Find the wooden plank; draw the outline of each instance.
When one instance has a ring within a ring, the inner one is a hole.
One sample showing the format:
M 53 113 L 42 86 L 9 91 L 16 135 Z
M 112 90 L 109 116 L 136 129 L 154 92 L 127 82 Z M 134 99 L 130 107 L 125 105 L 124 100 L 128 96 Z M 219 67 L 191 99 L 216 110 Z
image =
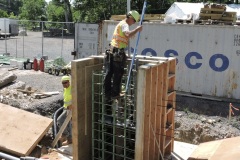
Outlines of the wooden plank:
M 136 107 L 137 105 L 136 114 L 136 132 L 135 151 L 135 159 L 138 160 L 144 160 L 143 156 L 144 144 L 144 132 L 145 122 L 144 124 L 145 118 L 145 108 L 146 104 L 145 100 L 146 92 L 145 92 L 147 84 L 146 78 L 147 78 L 145 69 L 146 69 L 147 66 L 140 66 L 138 71 L 137 78 L 138 79 L 137 84 L 137 98 Z
M 92 87 L 92 71 L 96 69 L 101 69 L 103 64 L 103 59 L 101 58 L 83 58 L 85 59 L 81 59 L 72 61 L 72 66 L 71 70 L 72 74 L 72 83 L 73 105 L 74 109 L 73 116 L 73 159 L 83 160 L 87 159 L 91 159 L 91 140 L 92 136 L 91 127 L 92 122 L 91 121 L 92 115 L 91 111 L 92 109 L 92 105 L 91 100 L 92 92 L 91 88 L 90 90 L 88 89 Z
M 60 129 L 52 143 L 52 148 L 53 146 L 54 148 L 57 143 L 60 137 L 67 126 L 70 121 L 72 117 L 72 111 L 69 111 L 69 112 L 65 120 Z
M 161 158 L 162 151 L 160 150 L 161 136 L 161 130 L 162 132 L 161 123 L 162 107 L 162 102 L 163 86 L 163 67 L 162 62 L 159 66 L 158 64 L 158 71 L 157 76 L 158 74 L 157 85 L 157 108 L 156 113 L 157 111 L 156 116 L 156 126 L 157 140 L 157 144 L 159 148 L 156 148 L 159 150 L 156 150 L 161 152 L 161 153 L 157 152 L 158 156 L 155 158 L 160 159 L 161 159 L 160 156 Z
M 220 17 L 218 18 L 222 17 L 222 16 L 221 12 L 220 14 L 206 13 L 200 13 L 199 16 L 202 17 L 207 17 L 205 16 L 209 17 L 213 17 L 211 16 L 216 17 Z
M 211 158 L 211 160 L 228 160 L 226 159 L 232 160 L 236 160 L 240 159 L 239 156 L 240 158 L 240 137 L 238 136 L 239 137 L 228 138 L 223 140 L 221 144 L 217 149 L 216 151 Z
M 156 64 L 149 64 L 151 67 L 151 83 L 149 84 L 151 88 L 150 89 L 150 135 L 149 154 L 149 159 L 152 160 L 156 159 L 157 155 L 155 153 L 159 152 L 158 151 L 156 143 L 155 144 L 156 138 L 156 116 L 157 98 L 157 90 L 156 86 L 157 82 L 157 69 L 158 69 Z
M 226 10 L 223 8 L 201 8 L 201 11 L 199 12 L 223 12 Z
M 161 119 L 162 117 L 161 122 L 161 128 L 163 128 L 161 132 L 161 150 L 164 157 L 165 151 L 165 146 L 166 134 L 165 130 L 166 126 L 166 114 L 167 108 L 166 110 L 167 103 L 167 99 L 168 101 L 167 96 L 168 85 L 168 81 L 167 77 L 168 79 L 169 67 L 168 62 L 165 62 L 163 65 L 163 88 L 162 93 L 163 91 L 162 98 L 162 112 Z
M 143 158 L 144 160 L 149 159 L 150 147 L 150 135 L 152 131 L 151 132 L 150 121 L 150 106 L 151 98 L 150 100 L 151 83 L 150 85 L 151 81 L 150 82 L 151 78 L 151 73 L 150 66 L 146 66 L 149 68 L 145 70 L 146 72 L 146 82 L 148 82 L 148 85 L 146 85 L 145 90 L 145 111 L 144 120 L 146 120 L 142 123 L 144 123 L 144 147 L 145 145 L 143 152 Z
M 239 153 L 240 147 L 240 136 L 236 137 L 230 138 L 225 139 L 202 143 L 195 149 L 188 159 L 189 160 L 238 160 L 240 156 L 240 151 Z
M 210 156 L 211 157 L 221 144 L 223 140 L 217 140 L 219 141 L 215 141 L 203 143 L 198 146 L 193 152 L 188 159 L 189 160 L 209 160 Z
M 7 105 L 0 103 L 0 138 L 0 150 L 12 154 L 20 156 L 28 156 L 36 146 L 49 129 L 52 126 L 53 120 L 49 118 L 38 115 Z
M 88 140 L 90 139 L 89 135 L 86 135 L 86 125 L 87 123 L 85 117 L 86 110 L 85 101 L 85 90 L 85 67 L 94 64 L 94 60 L 91 58 L 84 58 L 82 59 L 74 60 L 71 62 L 72 68 L 71 67 L 72 83 L 72 88 L 73 108 L 72 120 L 73 128 L 73 159 L 83 160 L 88 159 L 90 159 L 91 150 L 90 145 L 91 144 Z

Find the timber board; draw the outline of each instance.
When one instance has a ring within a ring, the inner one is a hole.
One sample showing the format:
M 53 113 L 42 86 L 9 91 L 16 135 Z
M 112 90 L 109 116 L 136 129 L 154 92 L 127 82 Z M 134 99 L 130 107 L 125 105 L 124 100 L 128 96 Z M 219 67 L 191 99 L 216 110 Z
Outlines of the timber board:
M 225 139 L 208 142 L 202 143 L 195 149 L 188 159 L 189 160 L 238 160 L 240 156 L 240 151 L 239 153 L 240 147 L 240 137 L 238 136 L 239 137 L 227 138 Z
M 36 146 L 52 125 L 53 121 L 52 119 L 16 108 L 11 106 L 0 103 L 0 138 L 0 150 L 5 152 L 19 156 L 28 156 Z

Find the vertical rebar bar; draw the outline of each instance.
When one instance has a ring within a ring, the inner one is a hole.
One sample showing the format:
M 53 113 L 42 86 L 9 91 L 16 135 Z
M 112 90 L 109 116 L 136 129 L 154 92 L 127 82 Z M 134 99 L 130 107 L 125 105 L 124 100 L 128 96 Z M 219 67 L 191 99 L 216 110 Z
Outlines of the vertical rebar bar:
M 92 102 L 92 117 L 92 154 L 93 152 L 92 160 L 117 160 L 121 159 L 128 160 L 134 160 L 134 145 L 135 141 L 131 139 L 135 132 L 134 126 L 131 129 L 130 125 L 134 124 L 135 119 L 131 119 L 133 115 L 134 109 L 133 105 L 135 105 L 135 100 L 130 98 L 135 98 L 135 96 L 126 95 L 117 99 L 118 100 L 113 100 L 112 104 L 105 104 L 105 99 L 103 91 L 103 86 L 104 72 L 103 71 L 99 72 L 93 72 L 92 83 Z M 134 82 L 132 78 L 131 82 L 133 86 L 130 91 L 132 94 L 134 91 Z M 127 75 L 123 75 L 123 85 L 126 80 Z M 108 112 L 110 108 L 112 112 L 111 116 Z M 133 78 L 135 79 L 135 74 L 133 74 Z M 111 107 L 107 107 L 107 105 L 111 105 Z
M 101 127 L 102 135 L 102 140 L 101 138 L 102 146 L 102 158 L 101 156 L 102 160 L 105 160 L 105 147 L 104 143 L 105 145 L 104 132 L 104 118 L 105 108 L 104 110 L 105 106 L 105 103 L 104 105 L 105 99 L 103 92 L 102 95 L 102 107 L 101 116 L 102 120 L 101 118 L 102 122 L 101 120 L 102 124 L 102 129 Z M 104 81 L 102 77 L 102 83 Z M 102 92 L 103 90 L 103 85 L 102 87 Z

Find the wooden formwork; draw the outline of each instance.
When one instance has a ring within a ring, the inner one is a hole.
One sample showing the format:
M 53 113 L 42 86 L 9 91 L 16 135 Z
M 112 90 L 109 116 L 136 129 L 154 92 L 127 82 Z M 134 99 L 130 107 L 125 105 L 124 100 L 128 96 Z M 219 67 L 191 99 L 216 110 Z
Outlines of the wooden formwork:
M 136 131 L 135 160 L 143 160 L 162 159 L 159 157 L 170 154 L 173 150 L 174 134 L 174 124 L 175 104 L 176 94 L 174 90 L 175 84 L 176 58 L 149 57 L 143 56 L 135 56 L 138 60 L 139 66 L 137 74 L 137 101 L 136 105 L 137 111 L 136 118 L 137 122 Z M 101 70 L 103 65 L 103 56 L 93 56 L 95 57 L 86 58 L 72 61 L 72 83 L 73 105 L 74 106 L 73 113 L 73 159 L 82 160 L 91 159 L 92 153 L 91 155 L 92 117 L 91 111 L 92 109 L 92 98 L 91 100 L 92 92 L 92 71 Z
M 176 92 L 174 91 L 175 83 L 176 59 L 172 58 L 167 59 L 159 58 L 154 58 L 155 63 L 151 63 L 143 65 L 139 67 L 138 71 L 137 80 L 138 78 L 137 87 L 137 119 L 136 136 L 135 155 L 135 159 L 139 160 L 143 160 L 147 159 L 149 160 L 160 159 L 165 156 L 170 155 L 173 150 L 174 136 L 174 122 L 175 106 Z

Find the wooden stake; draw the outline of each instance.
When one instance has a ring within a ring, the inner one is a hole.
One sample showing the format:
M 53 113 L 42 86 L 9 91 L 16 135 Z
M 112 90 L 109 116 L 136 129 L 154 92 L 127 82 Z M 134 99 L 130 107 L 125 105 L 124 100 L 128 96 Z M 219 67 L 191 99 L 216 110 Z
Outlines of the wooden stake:
M 56 136 L 53 142 L 52 143 L 52 147 L 56 147 L 54 146 L 58 143 L 57 142 L 65 129 L 67 126 L 72 117 L 72 111 L 69 111 L 69 112 L 64 122 Z

